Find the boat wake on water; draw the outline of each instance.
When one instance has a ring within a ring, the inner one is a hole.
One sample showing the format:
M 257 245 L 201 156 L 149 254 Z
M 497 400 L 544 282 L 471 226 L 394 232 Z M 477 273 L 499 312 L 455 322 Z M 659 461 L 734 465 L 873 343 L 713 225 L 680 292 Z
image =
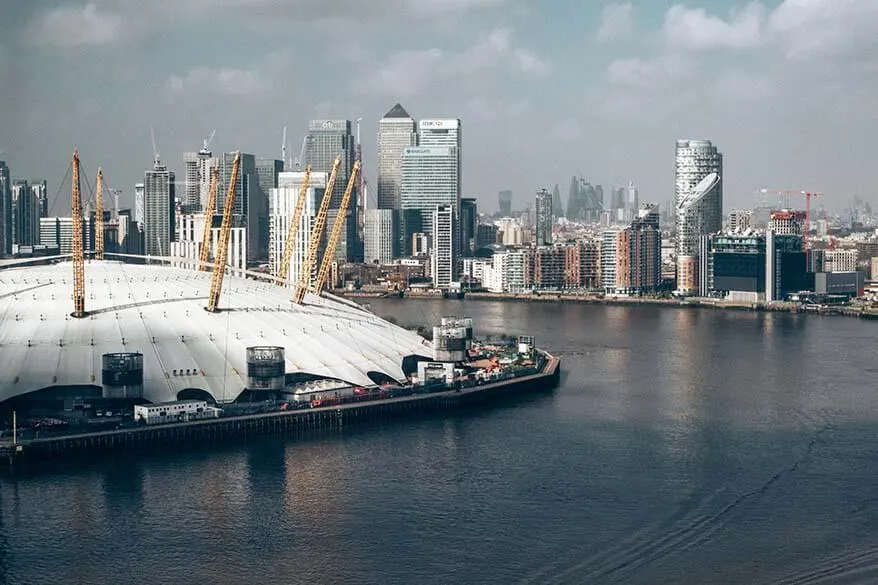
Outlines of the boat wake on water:
M 722 496 L 729 492 L 725 486 L 696 501 L 697 496 L 690 497 L 670 517 L 651 526 L 638 530 L 607 548 L 593 553 L 583 560 L 571 560 L 572 564 L 564 567 L 564 561 L 535 571 L 522 578 L 521 584 L 546 584 L 580 582 L 594 583 L 607 582 L 625 582 L 637 576 L 640 571 L 653 564 L 674 555 L 689 551 L 710 542 L 715 535 L 724 529 L 745 506 L 763 495 L 779 480 L 797 471 L 809 458 L 824 434 L 833 429 L 833 425 L 827 420 L 823 420 L 822 425 L 814 431 L 801 454 L 789 465 L 779 470 L 754 489 L 738 495 L 726 503 L 721 503 Z M 862 562 L 871 561 L 873 557 L 871 552 Z M 878 558 L 878 551 L 874 551 L 874 557 Z M 794 580 L 789 583 L 799 583 L 803 581 Z

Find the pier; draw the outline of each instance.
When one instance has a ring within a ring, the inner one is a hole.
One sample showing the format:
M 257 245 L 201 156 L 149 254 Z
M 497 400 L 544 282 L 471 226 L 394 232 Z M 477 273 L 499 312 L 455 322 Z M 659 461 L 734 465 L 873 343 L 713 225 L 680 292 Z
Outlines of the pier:
M 560 359 L 543 352 L 546 359 L 542 369 L 537 373 L 494 381 L 475 386 L 452 389 L 436 392 L 309 409 L 273 412 L 79 434 L 0 443 L 0 457 L 11 466 L 46 460 L 82 458 L 115 452 L 159 451 L 177 448 L 213 446 L 254 437 L 270 435 L 305 438 L 309 434 L 384 423 L 394 419 L 427 415 L 452 414 L 459 410 L 474 406 L 485 405 L 503 398 L 556 387 L 560 376 Z

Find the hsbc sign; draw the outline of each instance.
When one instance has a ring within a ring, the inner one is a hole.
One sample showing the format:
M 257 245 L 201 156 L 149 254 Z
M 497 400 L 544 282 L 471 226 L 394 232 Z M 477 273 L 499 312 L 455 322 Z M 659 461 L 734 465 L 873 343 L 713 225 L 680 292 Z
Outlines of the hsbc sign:
M 457 129 L 459 126 L 459 121 L 456 119 L 451 119 L 449 120 L 421 120 L 418 126 L 422 129 L 435 129 L 439 130 L 452 129 Z

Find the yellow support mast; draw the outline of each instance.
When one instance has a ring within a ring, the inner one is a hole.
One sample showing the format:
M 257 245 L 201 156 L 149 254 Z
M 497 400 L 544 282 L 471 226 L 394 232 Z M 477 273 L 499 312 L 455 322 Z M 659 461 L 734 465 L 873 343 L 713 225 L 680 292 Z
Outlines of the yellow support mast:
M 224 203 L 224 208 L 217 249 L 214 261 L 212 282 L 206 310 L 210 312 L 218 312 L 218 307 L 228 255 L 228 245 L 230 236 L 235 196 L 241 156 L 239 151 L 235 157 L 227 194 Z
M 316 266 L 319 246 L 323 233 L 334 188 L 341 162 L 340 156 L 335 159 L 321 204 L 314 223 L 307 255 L 299 276 L 299 283 L 294 293 L 293 302 L 297 304 L 301 304 L 310 286 L 312 269 Z
M 103 194 L 103 176 L 101 167 L 98 166 L 96 186 L 96 207 L 95 230 L 95 260 L 103 260 L 105 248 L 104 231 Z
M 72 167 L 72 200 L 71 204 L 72 218 L 72 238 L 73 280 L 73 293 L 74 309 L 71 315 L 76 318 L 86 317 L 85 306 L 84 257 L 82 230 L 83 226 L 80 186 L 80 164 L 78 151 L 74 149 Z
M 340 240 L 341 233 L 347 223 L 346 215 L 349 205 L 352 192 L 357 180 L 361 165 L 360 161 L 356 161 L 353 166 L 352 173 L 345 191 L 336 217 L 330 235 L 315 284 L 315 294 L 320 295 L 328 279 L 330 269 L 332 264 L 335 260 L 335 255 L 336 249 Z
M 288 231 L 285 243 L 282 261 L 278 271 L 278 279 L 277 284 L 282 286 L 288 277 L 289 268 L 300 222 L 306 201 L 307 191 L 310 185 L 311 165 L 307 165 L 302 184 L 299 191 L 295 209 Z
M 208 268 L 207 264 L 209 260 L 211 244 L 211 238 L 213 219 L 215 212 L 218 187 L 219 168 L 215 165 L 211 170 L 211 180 L 209 193 L 207 207 L 204 211 L 204 228 L 198 271 L 206 271 Z

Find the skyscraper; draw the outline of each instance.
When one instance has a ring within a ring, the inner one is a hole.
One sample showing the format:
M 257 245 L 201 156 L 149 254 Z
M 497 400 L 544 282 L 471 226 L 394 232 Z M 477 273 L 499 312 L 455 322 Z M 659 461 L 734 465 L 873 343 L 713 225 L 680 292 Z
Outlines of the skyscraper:
M 454 205 L 437 205 L 433 213 L 432 226 L 431 270 L 433 283 L 435 288 L 448 287 L 452 282 L 457 280 L 458 274 L 457 266 L 459 257 L 458 240 L 456 229 L 457 222 L 455 209 Z
M 145 172 L 143 196 L 144 250 L 146 255 L 157 256 L 170 256 L 170 242 L 175 233 L 175 172 L 169 171 L 156 156 L 153 169 Z
M 401 203 L 405 236 L 406 241 L 410 240 L 411 234 L 419 232 L 431 234 L 433 227 L 433 212 L 439 205 L 452 206 L 455 210 L 455 217 L 460 206 L 460 198 L 457 153 L 456 147 L 410 147 L 403 150 L 402 169 Z
M 552 204 L 553 212 L 553 216 L 556 218 L 564 217 L 563 207 L 559 185 L 555 184 L 553 191 Z
M 333 191 L 330 209 L 337 210 L 340 205 L 356 159 L 356 147 L 355 138 L 352 134 L 352 125 L 350 120 L 310 120 L 309 131 L 306 141 L 306 163 L 311 165 L 313 172 L 322 172 L 330 174 L 336 157 L 341 156 L 341 163 Z M 353 259 L 358 253 L 357 237 L 358 193 L 353 192 L 346 215 L 346 229 L 342 231 L 343 241 L 339 243 L 336 254 L 338 260 Z M 326 228 L 331 229 L 337 213 L 331 213 Z
M 201 212 L 207 204 L 209 193 L 211 177 L 211 169 L 219 165 L 219 160 L 213 157 L 205 142 L 204 147 L 197 152 L 188 152 L 183 154 L 184 164 L 184 179 L 183 212 L 188 214 Z
M 268 207 L 267 196 L 260 188 L 255 156 L 253 154 L 241 153 L 240 164 L 235 191 L 235 199 L 233 209 L 233 227 L 245 227 L 247 231 L 247 244 L 246 248 L 249 261 L 267 260 L 268 220 Z M 220 162 L 219 188 L 217 196 L 216 214 L 223 214 L 226 196 L 234 165 L 234 160 L 237 153 L 223 153 Z
M 256 243 L 257 247 L 256 254 L 259 259 L 268 259 L 269 239 L 269 202 L 271 190 L 278 187 L 279 176 L 284 170 L 284 161 L 277 159 L 260 157 L 255 160 L 256 177 L 260 193 L 259 200 L 260 209 L 257 215 L 257 234 Z
M 467 257 L 474 255 L 475 249 L 478 222 L 477 201 L 475 198 L 462 198 L 460 205 L 460 256 Z
M 270 190 L 269 221 L 270 228 L 269 245 L 269 261 L 271 273 L 278 276 L 284 252 L 300 189 L 304 179 L 304 171 L 281 172 L 278 179 L 278 187 Z M 316 214 L 325 191 L 328 178 L 326 173 L 311 172 L 303 211 L 297 231 L 287 272 L 288 280 L 293 283 L 298 282 L 302 265 L 307 255 Z M 322 246 L 318 253 L 322 255 Z
M 378 184 L 377 205 L 378 209 L 401 209 L 400 195 L 402 166 L 402 154 L 404 149 L 418 145 L 418 138 L 416 122 L 398 102 L 379 122 L 377 145 Z
M 4 161 L 0 161 L 0 256 L 9 255 L 12 251 L 12 245 L 13 235 L 11 179 L 9 168 Z
M 144 195 L 145 187 L 144 183 L 137 183 L 134 187 L 134 221 L 142 226 L 144 219 Z
M 512 213 L 512 203 L 513 193 L 509 190 L 503 190 L 498 193 L 499 207 L 499 213 L 500 217 L 511 217 Z
M 536 219 L 536 245 L 540 246 L 552 245 L 553 208 L 552 194 L 547 189 L 542 189 L 537 192 L 535 201 Z
M 13 182 L 12 193 L 13 229 L 13 244 L 20 246 L 32 246 L 39 243 L 39 222 L 40 204 L 39 199 L 26 180 L 17 180 Z
M 679 294 L 699 294 L 701 279 L 698 274 L 698 257 L 702 237 L 722 230 L 722 174 L 723 156 L 710 141 L 696 140 L 678 140 L 676 144 L 675 172 L 675 191 L 677 263 L 677 290 Z
M 43 179 L 31 179 L 29 183 L 33 196 L 37 199 L 39 207 L 39 217 L 47 217 L 49 208 L 48 203 L 47 182 Z
M 422 147 L 446 147 L 455 149 L 456 161 L 456 172 L 458 200 L 462 191 L 462 127 L 460 119 L 424 119 L 419 122 L 419 128 L 418 145 Z M 455 209 L 455 213 L 459 215 L 459 200 L 458 205 Z
M 366 209 L 365 214 L 364 234 L 365 238 L 364 247 L 365 263 L 389 263 L 399 254 L 396 236 L 400 232 L 398 224 L 399 214 L 397 210 L 391 209 Z

